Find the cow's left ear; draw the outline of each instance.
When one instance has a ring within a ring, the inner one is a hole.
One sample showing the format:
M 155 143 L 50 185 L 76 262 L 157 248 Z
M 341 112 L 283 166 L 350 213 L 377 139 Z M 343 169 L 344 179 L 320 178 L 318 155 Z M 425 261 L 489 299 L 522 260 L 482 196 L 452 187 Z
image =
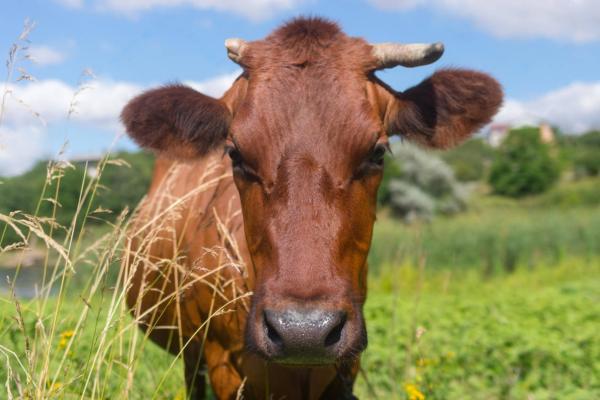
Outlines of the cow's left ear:
M 122 111 L 121 118 L 130 137 L 141 146 L 172 158 L 194 158 L 202 156 L 223 143 L 227 136 L 231 119 L 230 111 L 222 101 L 205 95 L 185 86 L 179 85 L 171 85 L 147 91 L 131 100 Z
M 498 82 L 487 74 L 469 70 L 447 69 L 438 71 L 418 85 L 400 93 L 395 93 L 386 113 L 385 125 L 389 134 L 397 134 L 431 148 L 449 148 L 458 144 L 467 138 L 491 120 L 502 103 L 503 95 L 501 87 Z

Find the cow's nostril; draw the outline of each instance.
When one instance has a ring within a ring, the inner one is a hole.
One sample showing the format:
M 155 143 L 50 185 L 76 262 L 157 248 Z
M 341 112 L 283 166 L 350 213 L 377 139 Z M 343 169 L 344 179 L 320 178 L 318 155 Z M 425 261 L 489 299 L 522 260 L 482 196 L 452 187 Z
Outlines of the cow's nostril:
M 346 326 L 347 318 L 346 312 L 315 309 L 287 309 L 282 311 L 265 309 L 263 313 L 263 320 L 264 338 L 267 352 L 279 362 L 302 364 L 300 363 L 314 363 L 319 364 L 333 362 L 339 351 L 340 344 L 345 340 L 344 330 Z
M 266 314 L 265 314 L 263 318 L 267 333 L 267 336 L 271 342 L 277 346 L 281 346 L 283 345 L 283 341 L 280 335 L 277 331 L 269 321 L 269 319 Z
M 340 320 L 338 324 L 333 327 L 333 328 L 326 337 L 324 343 L 326 347 L 328 347 L 334 345 L 340 341 L 342 332 L 346 322 L 346 316 L 344 313 L 340 318 Z

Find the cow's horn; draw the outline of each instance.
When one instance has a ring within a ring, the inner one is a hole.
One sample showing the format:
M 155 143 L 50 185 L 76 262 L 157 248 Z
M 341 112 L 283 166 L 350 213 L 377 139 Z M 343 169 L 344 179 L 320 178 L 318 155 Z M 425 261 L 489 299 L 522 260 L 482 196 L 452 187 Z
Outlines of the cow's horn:
M 230 38 L 225 41 L 225 46 L 227 50 L 227 54 L 230 59 L 238 64 L 240 64 L 245 51 L 247 48 L 247 43 L 245 40 L 237 38 Z
M 413 67 L 431 64 L 440 58 L 444 51 L 444 45 L 439 42 L 432 44 L 409 44 L 387 43 L 376 44 L 372 45 L 372 50 L 373 54 L 377 60 L 377 69 L 392 68 L 400 65 L 406 67 Z

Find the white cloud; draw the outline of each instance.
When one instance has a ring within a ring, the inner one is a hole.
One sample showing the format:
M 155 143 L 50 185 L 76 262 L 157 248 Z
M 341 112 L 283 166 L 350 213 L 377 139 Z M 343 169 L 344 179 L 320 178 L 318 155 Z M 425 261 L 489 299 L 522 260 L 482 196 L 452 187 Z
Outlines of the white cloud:
M 202 10 L 214 9 L 212 10 L 231 12 L 242 16 L 252 20 L 263 20 L 269 18 L 278 12 L 292 9 L 297 5 L 306 0 L 96 0 L 96 5 L 98 8 L 112 11 L 122 14 L 131 16 L 157 8 L 180 7 L 190 7 Z
M 199 82 L 187 81 L 189 82 L 183 82 L 196 90 L 208 95 L 215 97 L 219 97 L 232 85 L 236 78 L 240 75 L 241 71 L 239 70 L 228 74 L 224 74 L 211 79 Z
M 515 100 L 508 100 L 495 118 L 495 122 L 516 125 L 533 124 L 541 122 L 546 122 L 559 127 L 567 133 L 581 133 L 593 129 L 600 129 L 600 81 L 588 83 L 576 82 L 562 88 L 548 93 L 532 101 L 522 102 Z
M 20 174 L 28 170 L 33 164 L 38 159 L 44 155 L 43 139 L 44 135 L 41 128 L 33 125 L 24 125 L 17 128 L 9 128 L 0 126 L 0 176 L 8 176 Z
M 367 0 L 378 8 L 404 10 L 421 6 L 452 14 L 472 20 L 479 27 L 499 37 L 540 37 L 578 42 L 586 42 L 600 40 L 600 7 L 597 0 L 447 0 Z
M 47 65 L 59 64 L 63 62 L 66 58 L 65 54 L 59 51 L 48 46 L 43 46 L 31 45 L 28 49 L 28 53 L 31 59 L 34 63 L 42 66 Z
M 86 84 L 84 90 L 57 80 L 41 80 L 7 87 L 10 93 L 7 99 L 0 133 L 0 176 L 22 172 L 28 168 L 39 157 L 43 156 L 41 146 L 46 128 L 55 124 L 63 123 L 69 120 L 113 133 L 123 131 L 118 118 L 122 109 L 131 98 L 148 88 L 127 82 L 116 82 L 108 80 L 94 80 Z M 219 97 L 229 88 L 240 72 L 220 75 L 204 81 L 190 81 L 186 84 L 208 95 Z

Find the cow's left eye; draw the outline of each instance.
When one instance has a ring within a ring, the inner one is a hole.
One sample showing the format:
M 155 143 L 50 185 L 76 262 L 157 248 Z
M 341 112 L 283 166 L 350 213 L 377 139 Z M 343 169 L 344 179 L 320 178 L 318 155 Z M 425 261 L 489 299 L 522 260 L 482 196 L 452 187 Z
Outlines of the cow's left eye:
M 360 179 L 366 176 L 379 173 L 382 171 L 384 164 L 384 160 L 385 154 L 388 149 L 388 145 L 385 143 L 377 143 L 372 149 L 368 156 L 360 165 L 354 174 L 354 179 Z
M 387 146 L 384 144 L 380 143 L 375 146 L 370 156 L 369 162 L 374 165 L 379 166 L 383 166 L 384 162 L 384 157 L 387 150 Z

